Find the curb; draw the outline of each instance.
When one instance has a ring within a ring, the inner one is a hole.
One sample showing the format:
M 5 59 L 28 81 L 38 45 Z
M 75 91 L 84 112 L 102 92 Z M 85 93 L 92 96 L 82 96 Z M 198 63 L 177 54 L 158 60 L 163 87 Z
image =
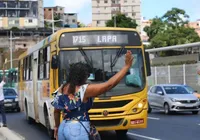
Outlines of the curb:
M 5 127 L 0 127 L 0 140 L 24 140 L 26 139 L 15 132 Z

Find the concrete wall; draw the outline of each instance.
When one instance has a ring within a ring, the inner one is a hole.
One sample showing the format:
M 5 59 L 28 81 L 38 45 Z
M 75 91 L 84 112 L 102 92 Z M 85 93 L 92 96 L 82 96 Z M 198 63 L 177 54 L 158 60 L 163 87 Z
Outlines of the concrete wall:
M 180 61 L 194 61 L 192 60 L 197 61 L 199 60 L 199 54 L 189 54 L 187 55 L 172 56 L 166 57 L 157 57 L 152 59 L 151 62 L 152 65 L 156 65 L 163 64 L 168 65 L 170 63 Z

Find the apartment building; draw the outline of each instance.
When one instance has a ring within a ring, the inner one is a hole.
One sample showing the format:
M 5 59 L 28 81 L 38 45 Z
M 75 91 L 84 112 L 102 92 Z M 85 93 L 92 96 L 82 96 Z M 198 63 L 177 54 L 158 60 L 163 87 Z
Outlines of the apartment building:
M 200 38 L 200 19 L 196 20 L 198 21 L 190 22 L 189 21 L 188 26 L 195 29 L 195 30 L 199 36 Z
M 148 36 L 146 32 L 145 33 L 144 29 L 146 26 L 150 26 L 152 24 L 152 20 L 148 20 L 144 18 L 146 17 L 142 17 L 141 22 L 141 38 L 143 42 L 148 42 L 149 37 Z
M 77 13 L 65 13 L 65 8 L 60 6 L 57 6 L 53 7 L 45 7 L 44 10 L 44 19 L 52 20 L 52 12 L 54 16 L 58 16 L 60 20 L 61 19 L 62 21 L 62 26 L 64 27 L 77 28 Z
M 140 31 L 141 19 L 141 0 L 92 0 L 92 26 L 97 27 L 104 27 L 106 22 L 112 18 L 117 12 L 120 12 L 131 18 L 135 19 L 138 25 L 138 31 Z
M 3 29 L 9 29 L 13 27 L 24 28 L 29 28 L 44 27 L 44 21 L 43 4 L 43 0 L 27 0 L 13 1 L 1 0 L 0 3 L 0 28 Z

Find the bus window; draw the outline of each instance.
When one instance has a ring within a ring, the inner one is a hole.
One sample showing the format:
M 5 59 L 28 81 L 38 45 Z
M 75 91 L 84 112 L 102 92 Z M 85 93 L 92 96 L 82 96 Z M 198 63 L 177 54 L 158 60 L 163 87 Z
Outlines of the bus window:
M 43 50 L 40 50 L 39 52 L 39 56 L 38 69 L 38 79 L 43 79 L 44 77 L 44 57 Z
M 32 55 L 30 55 L 29 58 L 28 69 L 28 74 L 29 72 L 28 76 L 29 75 L 28 79 L 31 80 L 32 80 Z
M 50 47 L 48 47 L 44 48 L 44 52 L 43 50 L 44 54 L 43 58 L 44 56 L 44 77 L 45 79 L 49 79 L 49 75 L 50 67 L 49 63 L 50 59 Z
M 128 49 L 124 49 L 121 48 L 117 49 L 110 49 L 88 50 L 66 51 L 61 51 L 60 54 L 60 70 L 59 74 L 60 84 L 61 84 L 67 79 L 64 79 L 63 75 L 68 75 L 68 71 L 70 63 L 75 63 L 80 61 L 85 62 L 90 66 L 91 70 L 90 77 L 88 78 L 88 82 L 93 83 L 103 82 L 108 80 L 119 71 L 123 67 L 124 63 L 124 56 L 127 50 Z M 144 89 L 145 83 L 145 78 L 144 65 L 143 58 L 142 49 L 129 49 L 131 50 L 133 55 L 134 55 L 134 61 L 132 66 L 127 74 L 121 82 L 114 88 L 108 92 L 107 91 L 106 96 L 120 95 L 125 94 L 136 93 Z

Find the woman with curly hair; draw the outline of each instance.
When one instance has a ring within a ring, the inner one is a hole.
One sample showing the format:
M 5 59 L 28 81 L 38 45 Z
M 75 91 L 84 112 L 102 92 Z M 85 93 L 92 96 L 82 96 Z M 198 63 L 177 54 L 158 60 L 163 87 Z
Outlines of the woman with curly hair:
M 89 70 L 87 65 L 83 63 L 79 62 L 71 65 L 67 82 L 62 87 L 62 91 L 61 89 L 62 94 L 56 98 L 54 100 L 52 104 L 54 107 L 55 130 L 54 128 L 55 135 L 58 139 L 59 140 L 89 140 L 90 135 L 91 133 L 90 120 L 89 116 L 88 111 L 92 106 L 93 101 L 92 98 L 100 95 L 110 90 L 117 85 L 126 74 L 129 69 L 132 65 L 133 57 L 131 51 L 127 51 L 126 55 L 125 56 L 125 65 L 120 71 L 107 81 L 103 83 L 95 84 L 86 84 L 89 74 Z M 60 115 L 62 110 L 63 112 L 63 120 L 61 124 L 60 123 Z

